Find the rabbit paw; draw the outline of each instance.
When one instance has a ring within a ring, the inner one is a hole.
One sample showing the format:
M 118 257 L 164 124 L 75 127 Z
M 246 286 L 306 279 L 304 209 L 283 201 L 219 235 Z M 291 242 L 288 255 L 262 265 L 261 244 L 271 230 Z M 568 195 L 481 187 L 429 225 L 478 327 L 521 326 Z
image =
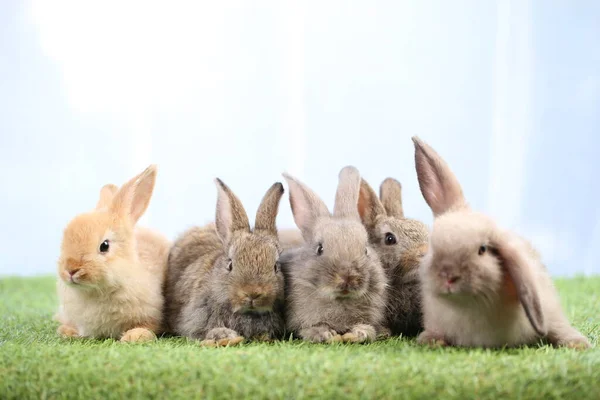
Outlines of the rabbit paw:
M 342 336 L 342 340 L 345 342 L 357 343 L 361 343 L 369 341 L 373 341 L 376 337 L 376 332 L 374 327 L 370 325 L 364 324 L 359 324 L 354 326 L 351 330 Z
M 588 339 L 583 336 L 577 336 L 579 337 L 574 337 L 561 340 L 556 344 L 559 346 L 563 346 L 571 349 L 580 350 L 585 350 L 591 348 L 591 345 Z
M 417 337 L 417 342 L 418 344 L 434 346 L 434 347 L 447 346 L 448 344 L 443 336 L 430 331 L 424 331 Z
M 220 327 L 222 328 L 215 328 L 208 332 L 205 339 L 200 344 L 207 347 L 232 346 L 236 345 L 242 342 L 244 338 L 240 336 L 237 332 L 228 328 Z
M 341 341 L 341 337 L 336 331 L 325 326 L 316 326 L 314 327 L 308 328 L 301 330 L 300 335 L 304 340 L 316 343 L 333 343 Z
M 156 340 L 156 335 L 150 330 L 146 328 L 134 328 L 125 332 L 122 336 L 120 340 L 121 342 L 134 343 L 139 343 L 152 341 Z
M 61 337 L 66 338 L 72 338 L 80 336 L 77 330 L 77 329 L 69 325 L 60 325 L 57 330 L 57 332 Z

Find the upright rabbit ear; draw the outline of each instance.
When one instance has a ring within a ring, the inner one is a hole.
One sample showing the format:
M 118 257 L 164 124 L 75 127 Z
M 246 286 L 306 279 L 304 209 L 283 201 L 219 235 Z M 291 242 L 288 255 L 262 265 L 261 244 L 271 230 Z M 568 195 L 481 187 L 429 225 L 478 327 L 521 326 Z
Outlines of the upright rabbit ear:
M 318 218 L 325 216 L 331 216 L 324 202 L 310 189 L 305 185 L 293 177 L 285 173 L 283 175 L 287 182 L 289 187 L 289 194 L 290 204 L 296 225 L 302 232 L 303 238 L 307 241 L 311 240 L 314 226 Z
M 157 171 L 156 165 L 151 165 L 140 174 L 123 185 L 114 196 L 111 207 L 113 211 L 122 217 L 129 217 L 132 224 L 135 224 L 145 212 L 149 204 L 155 184 Z
M 380 199 L 388 215 L 397 218 L 404 218 L 402 199 L 402 187 L 399 181 L 392 178 L 387 178 L 382 183 L 380 187 Z
M 385 215 L 386 211 L 371 186 L 363 179 L 361 179 L 361 183 L 358 204 L 358 212 L 363 223 L 366 227 L 370 229 L 374 227 L 376 223 L 376 218 L 381 215 Z
M 231 239 L 232 234 L 237 231 L 241 231 L 250 232 L 250 227 L 247 215 L 239 199 L 233 193 L 228 186 L 223 183 L 218 177 L 215 181 L 218 191 L 218 195 L 216 211 L 216 218 L 215 222 L 218 235 L 224 244 L 228 245 Z
M 260 231 L 273 236 L 277 237 L 276 219 L 277 217 L 279 204 L 284 191 L 283 185 L 279 182 L 277 182 L 270 187 L 270 188 L 266 193 L 261 202 L 256 215 L 255 226 L 255 231 Z
M 96 206 L 96 210 L 106 208 L 110 206 L 113 199 L 118 190 L 117 186 L 113 184 L 107 184 L 101 188 L 99 199 Z
M 361 182 L 359 171 L 354 166 L 347 166 L 342 169 L 339 174 L 339 181 L 335 201 L 333 214 L 335 217 L 350 218 L 360 220 L 360 216 L 357 208 L 358 204 Z
M 466 204 L 461 187 L 457 179 L 443 159 L 428 145 L 416 137 L 412 138 L 415 148 L 415 161 L 418 178 L 421 191 L 426 201 L 432 210 L 435 217 L 448 211 L 461 208 L 466 206 Z
M 540 299 L 536 289 L 535 280 L 532 269 L 527 259 L 520 251 L 504 239 L 499 242 L 494 244 L 499 260 L 506 269 L 515 288 L 519 299 L 532 326 L 540 336 L 544 336 L 548 333 L 543 313 Z

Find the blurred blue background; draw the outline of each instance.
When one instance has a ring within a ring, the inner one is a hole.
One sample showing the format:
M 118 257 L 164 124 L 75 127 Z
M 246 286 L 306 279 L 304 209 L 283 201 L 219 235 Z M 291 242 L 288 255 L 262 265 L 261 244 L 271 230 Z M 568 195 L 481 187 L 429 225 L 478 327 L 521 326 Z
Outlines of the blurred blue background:
M 526 0 L 472 1 L 258 1 L 95 1 L 75 0 L 31 1 L 3 0 L 0 4 L 0 128 L 1 230 L 0 275 L 54 273 L 63 228 L 71 217 L 94 206 L 101 186 L 109 182 L 121 184 L 153 162 L 159 165 L 158 181 L 148 214 L 141 221 L 173 238 L 189 226 L 213 219 L 216 195 L 213 178 L 221 177 L 243 201 L 252 220 L 263 192 L 287 170 L 302 179 L 332 207 L 339 168 L 353 163 L 374 187 L 389 175 L 403 182 L 406 214 L 431 223 L 431 213 L 418 191 L 410 137 L 417 134 L 437 149 L 455 171 L 472 206 L 494 215 L 504 227 L 516 229 L 536 243 L 553 275 L 600 274 L 599 130 L 600 90 L 600 2 Z M 286 195 L 278 221 L 281 227 L 294 227 Z

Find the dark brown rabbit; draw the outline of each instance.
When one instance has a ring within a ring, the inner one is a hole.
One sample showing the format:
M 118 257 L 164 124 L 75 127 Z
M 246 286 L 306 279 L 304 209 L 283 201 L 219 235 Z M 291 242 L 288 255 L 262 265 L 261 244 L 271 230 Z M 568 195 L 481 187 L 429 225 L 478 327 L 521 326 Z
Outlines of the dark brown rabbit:
M 282 256 L 282 264 L 287 280 L 287 327 L 304 340 L 315 342 L 347 341 L 361 342 L 374 340 L 378 333 L 384 332 L 384 313 L 386 302 L 386 277 L 376 252 L 370 247 L 366 231 L 360 220 L 357 208 L 360 185 L 360 175 L 354 167 L 345 167 L 340 173 L 333 216 L 320 198 L 307 187 L 296 179 L 284 174 L 290 189 L 290 201 L 295 221 L 305 240 L 301 247 L 285 252 Z
M 275 183 L 264 196 L 257 213 L 254 230 L 250 229 L 249 221 L 241 202 L 223 182 L 217 179 L 218 197 L 215 225 L 190 229 L 176 241 L 170 253 L 167 282 L 165 290 L 167 323 L 171 332 L 196 339 L 201 339 L 205 345 L 232 345 L 240 342 L 245 338 L 260 340 L 268 340 L 282 336 L 284 332 L 284 279 L 279 266 L 280 247 L 277 236 L 276 223 L 279 202 L 284 191 L 281 183 Z
M 387 325 L 393 335 L 415 336 L 422 331 L 422 320 L 420 282 L 418 270 L 419 264 L 427 249 L 428 241 L 428 227 L 420 221 L 404 217 L 402 202 L 401 184 L 393 178 L 387 178 L 380 187 L 380 200 L 366 181 L 362 179 L 358 207 L 359 213 L 369 235 L 369 242 L 378 254 L 388 278 L 388 296 L 386 314 Z

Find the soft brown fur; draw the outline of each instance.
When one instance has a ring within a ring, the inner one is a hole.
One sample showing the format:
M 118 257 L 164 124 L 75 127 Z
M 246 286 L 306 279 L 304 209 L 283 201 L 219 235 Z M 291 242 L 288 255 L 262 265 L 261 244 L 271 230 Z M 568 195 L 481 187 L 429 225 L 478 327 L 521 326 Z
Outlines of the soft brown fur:
M 170 243 L 162 236 L 149 230 L 135 227 L 137 221 L 146 210 L 153 190 L 156 174 L 156 167 L 152 166 L 125 184 L 119 191 L 115 185 L 107 185 L 102 188 L 96 210 L 76 217 L 65 228 L 58 268 L 58 294 L 61 303 L 58 318 L 61 323 L 57 333 L 67 337 L 120 338 L 123 342 L 151 341 L 161 329 L 163 298 L 161 293 Z M 109 250 L 102 254 L 99 249 L 103 240 L 109 240 Z
M 190 229 L 176 241 L 170 253 L 167 283 L 165 287 L 167 325 L 171 332 L 200 340 L 208 346 L 237 344 L 244 339 L 269 340 L 283 335 L 284 326 L 283 313 L 284 284 L 278 261 L 280 251 L 275 223 L 279 202 L 283 193 L 283 186 L 279 183 L 274 184 L 263 198 L 257 214 L 254 230 L 251 231 L 246 213 L 240 201 L 226 185 L 217 179 L 217 187 L 219 192 L 215 224 Z
M 378 253 L 388 278 L 388 301 L 386 313 L 387 325 L 393 335 L 415 336 L 422 331 L 422 319 L 420 286 L 418 268 L 422 257 L 427 250 L 428 238 L 428 229 L 426 225 L 416 220 L 405 218 L 403 210 L 401 184 L 394 179 L 388 177 L 382 184 L 380 190 L 380 200 L 366 181 L 362 179 L 358 207 L 358 211 L 369 235 L 370 244 Z M 394 239 L 387 243 L 388 238 Z
M 329 342 L 338 341 L 361 342 L 375 340 L 377 333 L 388 333 L 384 326 L 384 315 L 386 295 L 386 277 L 377 254 L 369 245 L 367 234 L 360 221 L 357 209 L 360 181 L 359 173 L 354 167 L 345 167 L 340 174 L 333 217 L 318 196 L 302 183 L 288 175 L 284 174 L 290 188 L 290 202 L 296 223 L 305 238 L 302 246 L 285 252 L 282 256 L 282 266 L 286 275 L 287 325 L 290 330 L 305 340 L 315 342 Z
M 590 348 L 590 341 L 570 325 L 561 308 L 559 299 L 550 277 L 538 254 L 529 243 L 514 233 L 500 229 L 489 217 L 471 210 L 464 197 L 458 181 L 448 166 L 432 148 L 417 138 L 413 138 L 415 146 L 415 162 L 421 190 L 435 217 L 428 250 L 421 267 L 425 331 L 418 337 L 420 343 L 442 343 L 459 346 L 480 347 L 496 347 L 532 344 L 543 338 L 555 345 L 582 348 Z

